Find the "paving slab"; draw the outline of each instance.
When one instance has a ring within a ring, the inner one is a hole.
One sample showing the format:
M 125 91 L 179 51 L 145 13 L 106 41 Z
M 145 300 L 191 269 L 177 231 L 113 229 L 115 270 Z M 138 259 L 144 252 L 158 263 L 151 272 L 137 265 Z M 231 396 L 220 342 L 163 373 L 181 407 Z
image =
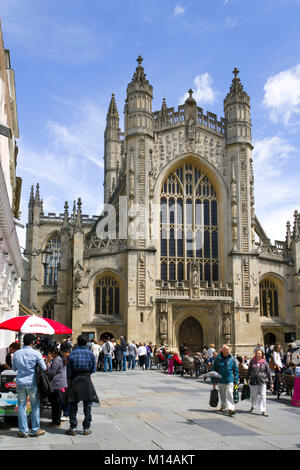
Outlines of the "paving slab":
M 209 406 L 209 396 L 211 384 L 188 377 L 172 376 L 155 369 L 146 371 L 137 369 L 133 371 L 105 373 L 99 372 L 93 375 L 93 380 L 101 405 L 92 404 L 92 434 L 87 436 L 82 434 L 83 408 L 81 403 L 78 409 L 78 432 L 76 436 L 69 436 L 64 433 L 69 427 L 68 421 L 62 423 L 61 429 L 46 428 L 51 419 L 51 409 L 43 409 L 41 416 L 41 427 L 46 430 L 46 434 L 38 438 L 21 439 L 17 437 L 17 420 L 8 422 L 0 432 L 0 448 L 4 450 L 110 450 L 175 450 L 255 450 L 300 450 L 300 409 L 292 407 L 290 397 L 283 397 L 279 400 L 268 391 L 267 400 L 268 418 L 262 417 L 257 411 L 250 413 L 250 401 L 246 400 L 236 405 L 236 415 L 232 418 Z

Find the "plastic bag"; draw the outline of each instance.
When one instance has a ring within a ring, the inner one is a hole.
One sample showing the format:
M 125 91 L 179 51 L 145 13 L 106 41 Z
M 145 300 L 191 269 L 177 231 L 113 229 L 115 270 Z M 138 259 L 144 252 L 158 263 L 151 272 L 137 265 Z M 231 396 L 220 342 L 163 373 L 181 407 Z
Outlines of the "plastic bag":
M 216 389 L 212 389 L 210 393 L 210 397 L 209 404 L 211 407 L 217 407 L 219 400 L 218 390 Z
M 250 399 L 250 386 L 248 384 L 244 384 L 242 389 L 241 400 Z
M 238 385 L 234 386 L 233 395 L 233 399 L 234 403 L 238 403 L 239 401 L 239 397 L 238 386 L 236 386 Z

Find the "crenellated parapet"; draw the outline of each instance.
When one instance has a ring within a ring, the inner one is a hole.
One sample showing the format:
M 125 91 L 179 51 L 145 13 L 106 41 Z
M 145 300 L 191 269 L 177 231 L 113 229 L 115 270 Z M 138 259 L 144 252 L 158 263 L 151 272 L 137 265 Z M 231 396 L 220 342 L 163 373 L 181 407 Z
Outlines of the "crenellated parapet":
M 164 109 L 166 110 L 156 111 L 153 113 L 154 121 L 154 130 L 159 132 L 160 131 L 167 130 L 170 128 L 176 128 L 186 124 L 185 105 L 179 105 L 176 111 L 174 107 Z M 217 115 L 208 111 L 205 115 L 202 108 L 197 106 L 196 123 L 197 127 L 205 129 L 222 136 L 224 136 L 226 131 L 225 124 L 225 119 L 221 117 L 218 121 Z

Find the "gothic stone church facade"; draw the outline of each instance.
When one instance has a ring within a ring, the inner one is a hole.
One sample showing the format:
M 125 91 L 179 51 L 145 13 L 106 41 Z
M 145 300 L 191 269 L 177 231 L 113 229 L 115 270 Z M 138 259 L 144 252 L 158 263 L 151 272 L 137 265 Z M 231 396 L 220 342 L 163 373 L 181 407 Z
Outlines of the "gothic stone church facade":
M 295 210 L 293 225 L 287 223 L 286 239 L 272 245 L 255 214 L 253 166 L 251 136 L 250 99 L 244 90 L 236 68 L 230 89 L 224 101 L 224 118 L 218 120 L 216 115 L 198 108 L 191 89 L 184 104 L 175 109 L 168 107 L 165 98 L 160 111 L 152 111 L 153 88 L 148 82 L 139 56 L 137 68 L 127 88 L 124 115 L 124 133 L 120 128 L 118 108 L 113 94 L 108 110 L 105 134 L 105 162 L 104 200 L 107 205 L 100 217 L 83 216 L 80 198 L 70 210 L 66 202 L 63 214 L 44 214 L 38 186 L 30 194 L 26 249 L 31 251 L 50 248 L 53 252 L 49 266 L 43 267 L 40 256 L 32 257 L 26 265 L 22 286 L 22 302 L 40 315 L 53 318 L 71 327 L 75 337 L 82 332 L 98 339 L 109 335 L 117 338 L 122 334 L 129 340 L 163 343 L 178 348 L 183 341 L 194 351 L 211 342 L 218 347 L 223 343 L 230 343 L 235 353 L 249 353 L 258 342 L 285 344 L 300 336 L 300 215 Z

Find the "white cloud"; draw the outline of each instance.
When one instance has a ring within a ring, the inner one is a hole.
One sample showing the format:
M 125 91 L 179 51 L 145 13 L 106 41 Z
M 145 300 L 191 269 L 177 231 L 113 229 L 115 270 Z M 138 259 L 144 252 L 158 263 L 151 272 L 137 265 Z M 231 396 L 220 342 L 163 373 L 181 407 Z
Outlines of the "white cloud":
M 62 213 L 65 199 L 71 204 L 81 196 L 83 204 L 83 212 L 90 215 L 98 214 L 102 203 L 103 195 L 100 184 L 103 179 L 103 138 L 105 123 L 105 116 L 100 107 L 86 100 L 80 103 L 70 103 L 67 123 L 50 121 L 45 124 L 47 133 L 42 147 L 38 147 L 30 142 L 22 140 L 19 143 L 20 154 L 18 164 L 19 173 L 22 177 L 24 185 L 22 201 L 22 222 L 26 222 L 28 199 L 31 185 L 40 182 L 40 197 L 44 200 L 44 213 L 51 212 Z
M 90 101 L 86 101 L 76 105 L 73 117 L 73 121 L 69 124 L 63 124 L 53 121 L 47 122 L 47 127 L 52 137 L 57 148 L 64 149 L 70 155 L 76 155 L 87 159 L 99 167 L 103 168 L 103 162 L 98 153 L 103 151 L 103 136 L 105 125 L 105 115 L 99 107 Z
M 282 165 L 286 160 L 290 158 L 292 153 L 296 151 L 296 148 L 285 139 L 278 136 L 274 136 L 272 137 L 267 137 L 261 140 L 254 142 L 254 152 L 253 152 L 255 168 L 259 178 L 265 178 L 277 176 L 281 174 Z
M 185 8 L 178 4 L 177 3 L 174 9 L 174 15 L 176 16 L 180 16 L 178 15 L 184 14 L 185 10 Z
M 208 72 L 200 75 L 197 75 L 194 79 L 195 90 L 193 96 L 194 98 L 200 106 L 203 104 L 212 104 L 214 103 L 219 92 L 212 88 L 212 79 Z M 188 98 L 189 94 L 187 93 L 179 100 L 179 104 L 181 104 Z
M 289 167 L 293 167 L 295 163 L 293 157 L 297 149 L 286 140 L 278 136 L 273 136 L 254 142 L 253 160 L 255 185 L 255 207 L 256 213 L 266 232 L 272 241 L 277 240 L 284 240 L 286 228 L 286 221 L 291 220 L 293 212 L 299 205 L 300 195 L 300 189 L 298 171 L 289 171 Z
M 270 111 L 270 117 L 272 121 L 277 122 L 281 121 L 285 124 L 288 124 L 293 114 L 300 114 L 300 63 L 299 65 L 283 71 L 269 78 L 264 87 L 265 93 L 263 103 Z
M 232 17 L 229 17 L 229 15 L 226 19 L 226 23 L 225 21 L 226 27 L 230 28 L 234 28 L 238 23 L 236 19 Z

